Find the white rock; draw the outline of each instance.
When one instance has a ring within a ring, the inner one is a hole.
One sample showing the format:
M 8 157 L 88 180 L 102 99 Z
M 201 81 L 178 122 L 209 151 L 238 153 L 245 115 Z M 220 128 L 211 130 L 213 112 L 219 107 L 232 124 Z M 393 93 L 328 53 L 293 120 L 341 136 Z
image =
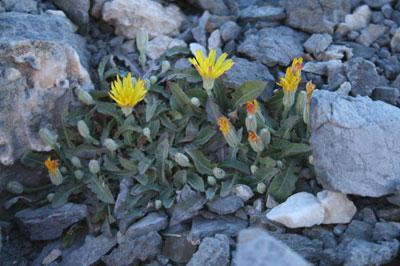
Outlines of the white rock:
M 195 55 L 195 54 L 197 50 L 201 50 L 205 56 L 206 54 L 207 56 L 207 51 L 205 47 L 197 43 L 190 43 L 189 47 L 192 54 Z
M 317 197 L 323 207 L 325 211 L 325 215 L 324 217 L 323 224 L 337 224 L 348 223 L 351 221 L 357 210 L 353 202 L 348 199 L 346 195 L 341 193 L 332 191 L 325 190 L 317 193 Z
M 340 24 L 339 27 L 341 27 L 343 23 L 349 30 L 349 31 L 354 30 L 359 30 L 364 28 L 369 24 L 371 17 L 372 13 L 368 5 L 364 5 L 359 7 L 353 12 L 353 14 L 345 15 L 345 22 Z
M 169 5 L 165 8 L 158 2 L 151 0 L 114 0 L 104 3 L 102 11 L 103 20 L 115 26 L 115 33 L 128 39 L 135 39 L 137 31 L 141 28 L 145 28 L 151 37 L 155 37 L 161 35 L 175 35 L 179 33 L 179 29 L 185 17 L 178 7 L 174 5 Z
M 291 196 L 284 202 L 274 208 L 265 215 L 270 220 L 284 225 L 289 228 L 310 227 L 314 225 L 318 225 L 323 222 L 325 213 L 324 209 L 318 200 L 315 196 L 309 193 L 305 192 L 299 192 Z
M 167 50 L 174 47 L 178 47 L 181 46 L 186 47 L 187 45 L 184 41 L 179 39 L 175 39 L 165 35 L 161 35 L 156 37 L 148 43 L 147 54 L 151 59 L 157 59 Z
M 221 47 L 222 46 L 221 35 L 220 30 L 218 29 L 214 31 L 213 31 L 210 36 L 208 40 L 208 49 L 216 49 Z
M 254 194 L 252 190 L 249 186 L 242 184 L 237 184 L 239 185 L 235 185 L 233 189 L 233 192 L 244 201 L 246 202 L 247 201 L 254 196 Z

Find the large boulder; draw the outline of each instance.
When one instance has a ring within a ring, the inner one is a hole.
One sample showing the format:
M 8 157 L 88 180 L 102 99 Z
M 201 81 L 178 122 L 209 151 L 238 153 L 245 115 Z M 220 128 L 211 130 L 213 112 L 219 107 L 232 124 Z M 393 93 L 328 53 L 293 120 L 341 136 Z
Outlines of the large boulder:
M 351 7 L 350 1 L 346 0 L 284 0 L 281 2 L 287 13 L 287 18 L 286 23 L 293 28 L 297 28 L 310 33 L 333 33 L 334 27 L 343 20 L 346 14 L 350 13 Z
M 104 4 L 102 11 L 103 20 L 112 24 L 115 28 L 115 33 L 128 39 L 135 39 L 137 31 L 141 28 L 146 29 L 151 37 L 154 37 L 162 35 L 178 35 L 180 26 L 185 19 L 185 17 L 177 6 L 171 5 L 164 7 L 158 2 L 151 0 L 112 0 Z
M 80 87 L 88 90 L 93 86 L 84 65 L 88 65 L 84 39 L 74 33 L 75 27 L 65 16 L 50 14 L 36 15 L 8 12 L 10 13 L 0 13 L 0 164 L 11 165 L 27 150 L 44 151 L 50 149 L 38 137 L 38 130 L 43 127 L 54 127 L 62 111 L 60 107 L 71 87 Z
M 367 97 L 349 97 L 326 91 L 316 91 L 313 96 L 310 109 L 311 135 L 311 141 L 315 171 L 319 180 L 326 189 L 338 191 L 342 193 L 373 197 L 378 197 L 398 191 L 400 183 L 400 165 L 399 161 L 400 147 L 398 136 L 400 129 L 400 109 L 380 101 L 373 101 Z

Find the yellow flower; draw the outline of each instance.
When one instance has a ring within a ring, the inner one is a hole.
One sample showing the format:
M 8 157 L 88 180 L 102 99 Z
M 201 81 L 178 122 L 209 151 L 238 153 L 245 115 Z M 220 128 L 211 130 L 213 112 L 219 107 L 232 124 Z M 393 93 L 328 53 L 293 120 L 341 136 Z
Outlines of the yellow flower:
M 225 137 L 228 133 L 229 133 L 231 129 L 230 127 L 230 123 L 228 119 L 226 117 L 222 116 L 223 117 L 218 118 L 218 125 L 221 132 Z
M 296 91 L 301 80 L 301 71 L 293 72 L 292 67 L 288 67 L 286 71 L 285 76 L 280 78 L 280 82 L 278 83 L 277 84 L 282 87 L 283 90 L 286 95 L 289 95 L 295 92 Z
M 218 78 L 231 68 L 235 63 L 230 59 L 226 60 L 228 54 L 224 53 L 217 59 L 216 49 L 211 49 L 207 58 L 199 48 L 195 53 L 195 58 L 190 58 L 189 61 L 196 69 L 199 74 L 203 79 L 203 86 L 206 91 L 210 95 L 214 84 L 214 80 Z
M 223 135 L 229 146 L 234 147 L 236 147 L 239 143 L 239 139 L 237 135 L 235 130 L 229 121 L 225 116 L 220 116 L 222 117 L 219 117 L 217 122 L 220 130 Z
M 58 161 L 56 160 L 52 160 L 51 157 L 48 157 L 48 158 L 44 163 L 48 171 L 51 176 L 55 176 L 57 172 L 59 165 Z
M 123 112 L 126 116 L 130 114 L 135 106 L 141 101 L 145 98 L 147 91 L 145 84 L 143 80 L 139 78 L 135 85 L 133 86 L 131 72 L 125 77 L 123 77 L 122 82 L 118 74 L 115 82 L 114 80 L 111 86 L 112 88 L 109 95 L 117 104 L 121 108 Z
M 298 72 L 302 70 L 303 58 L 301 57 L 297 58 L 294 58 L 294 59 L 292 63 L 292 68 L 294 72 Z
M 311 82 L 313 81 L 308 81 L 306 85 L 307 99 L 307 104 L 310 104 L 313 92 L 314 92 L 316 86 Z

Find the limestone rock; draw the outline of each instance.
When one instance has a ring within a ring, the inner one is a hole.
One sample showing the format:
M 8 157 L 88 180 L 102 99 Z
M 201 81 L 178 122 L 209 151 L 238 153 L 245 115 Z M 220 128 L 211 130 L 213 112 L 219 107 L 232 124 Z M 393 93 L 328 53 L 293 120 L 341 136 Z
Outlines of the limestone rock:
M 379 101 L 373 101 L 366 97 L 348 97 L 325 91 L 318 91 L 313 94 L 310 113 L 311 135 L 311 144 L 313 152 L 314 164 L 317 177 L 325 189 L 335 190 L 347 194 L 352 194 L 373 197 L 378 197 L 396 192 L 400 183 L 400 165 L 397 160 L 400 152 L 400 143 L 392 132 L 400 132 L 400 109 Z
M 362 29 L 368 26 L 369 22 L 370 22 L 372 13 L 370 9 L 367 5 L 362 5 L 355 9 L 353 13 L 345 16 L 345 20 L 343 23 L 339 24 L 337 31 L 342 34 L 346 34 L 348 32 Z
M 322 224 L 332 224 L 345 223 L 349 223 L 355 214 L 357 210 L 353 202 L 348 199 L 344 194 L 337 192 L 325 190 L 317 193 L 317 197 L 325 211 L 324 219 Z
M 354 96 L 356 95 L 369 96 L 375 88 L 382 85 L 381 80 L 380 82 L 380 77 L 377 72 L 375 65 L 370 61 L 360 57 L 355 57 L 345 63 L 346 73 L 348 78 L 352 86 L 352 90 L 351 91 Z
M 221 266 L 225 266 L 229 265 L 230 251 L 229 244 L 229 240 L 227 236 L 222 234 L 218 234 L 214 237 L 208 237 L 203 240 L 199 247 L 198 251 L 194 254 L 192 258 L 187 265 L 190 266 L 216 265 Z
M 88 32 L 89 28 L 89 18 L 90 0 L 67 0 L 69 1 L 61 0 L 53 0 L 53 3 L 66 13 L 67 16 L 75 23 L 81 28 L 81 32 L 84 33 Z
M 128 39 L 135 39 L 137 31 L 141 28 L 147 29 L 150 37 L 155 37 L 161 35 L 175 35 L 179 33 L 179 29 L 185 17 L 178 7 L 174 5 L 171 5 L 164 7 L 158 2 L 151 0 L 114 0 L 104 3 L 102 12 L 103 20 L 112 24 L 115 28 L 115 33 Z
M 70 92 L 70 88 L 76 86 L 89 89 L 93 86 L 84 65 L 87 65 L 87 52 L 85 48 L 85 41 L 79 36 L 74 33 L 74 27 L 68 19 L 62 16 L 44 14 L 36 15 L 8 12 L 10 13 L 0 13 L 0 76 L 0 100 L 0 164 L 10 165 L 28 150 L 42 151 L 50 149 L 39 140 L 38 131 L 41 127 L 57 126 L 58 117 L 61 113 L 62 99 L 65 94 Z
M 165 51 L 174 47 L 186 47 L 187 45 L 184 41 L 179 39 L 175 39 L 165 35 L 160 35 L 149 41 L 148 48 L 146 52 L 149 57 L 154 60 L 154 59 L 158 59 Z

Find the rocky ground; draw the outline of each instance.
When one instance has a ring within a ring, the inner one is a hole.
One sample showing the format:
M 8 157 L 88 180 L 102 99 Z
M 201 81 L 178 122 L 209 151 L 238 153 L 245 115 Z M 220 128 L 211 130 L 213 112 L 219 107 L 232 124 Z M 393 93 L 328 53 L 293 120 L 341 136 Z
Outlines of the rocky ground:
M 100 86 L 97 70 L 102 58 L 111 54 L 110 63 L 121 66 L 135 73 L 135 66 L 130 63 L 138 58 L 134 39 L 140 27 L 145 27 L 151 36 L 147 56 L 156 61 L 167 49 L 175 46 L 217 48 L 233 56 L 236 65 L 224 77 L 226 83 L 236 86 L 247 80 L 265 80 L 268 85 L 263 96 L 268 99 L 277 87 L 274 83 L 295 57 L 304 56 L 303 70 L 304 80 L 312 80 L 318 87 L 311 105 L 311 144 L 313 148 L 313 162 L 318 179 L 314 179 L 311 173 L 304 171 L 297 185 L 296 193 L 280 205 L 271 197 L 256 193 L 245 185 L 236 185 L 229 196 L 210 201 L 186 185 L 172 209 L 132 215 L 132 219 L 118 219 L 132 184 L 129 179 L 123 179 L 113 212 L 118 221 L 118 232 L 93 236 L 86 225 L 87 205 L 70 203 L 55 210 L 47 206 L 34 210 L 27 209 L 16 213 L 18 226 L 0 213 L 0 265 L 7 265 L 227 265 L 399 265 L 400 205 L 399 187 L 400 183 L 400 60 L 400 2 L 393 0 L 179 0 L 91 0 L 0 0 L 0 194 L 4 200 L 0 211 L 10 208 L 15 202 L 30 200 L 23 197 L 10 198 L 3 186 L 14 176 L 28 184 L 34 185 L 47 176 L 41 171 L 33 171 L 20 167 L 18 160 L 24 152 L 31 149 L 42 152 L 45 148 L 35 132 L 44 124 L 59 124 L 63 103 L 70 101 L 69 89 L 77 87 L 87 90 Z M 181 68 L 189 65 L 185 58 L 174 63 L 174 68 Z

